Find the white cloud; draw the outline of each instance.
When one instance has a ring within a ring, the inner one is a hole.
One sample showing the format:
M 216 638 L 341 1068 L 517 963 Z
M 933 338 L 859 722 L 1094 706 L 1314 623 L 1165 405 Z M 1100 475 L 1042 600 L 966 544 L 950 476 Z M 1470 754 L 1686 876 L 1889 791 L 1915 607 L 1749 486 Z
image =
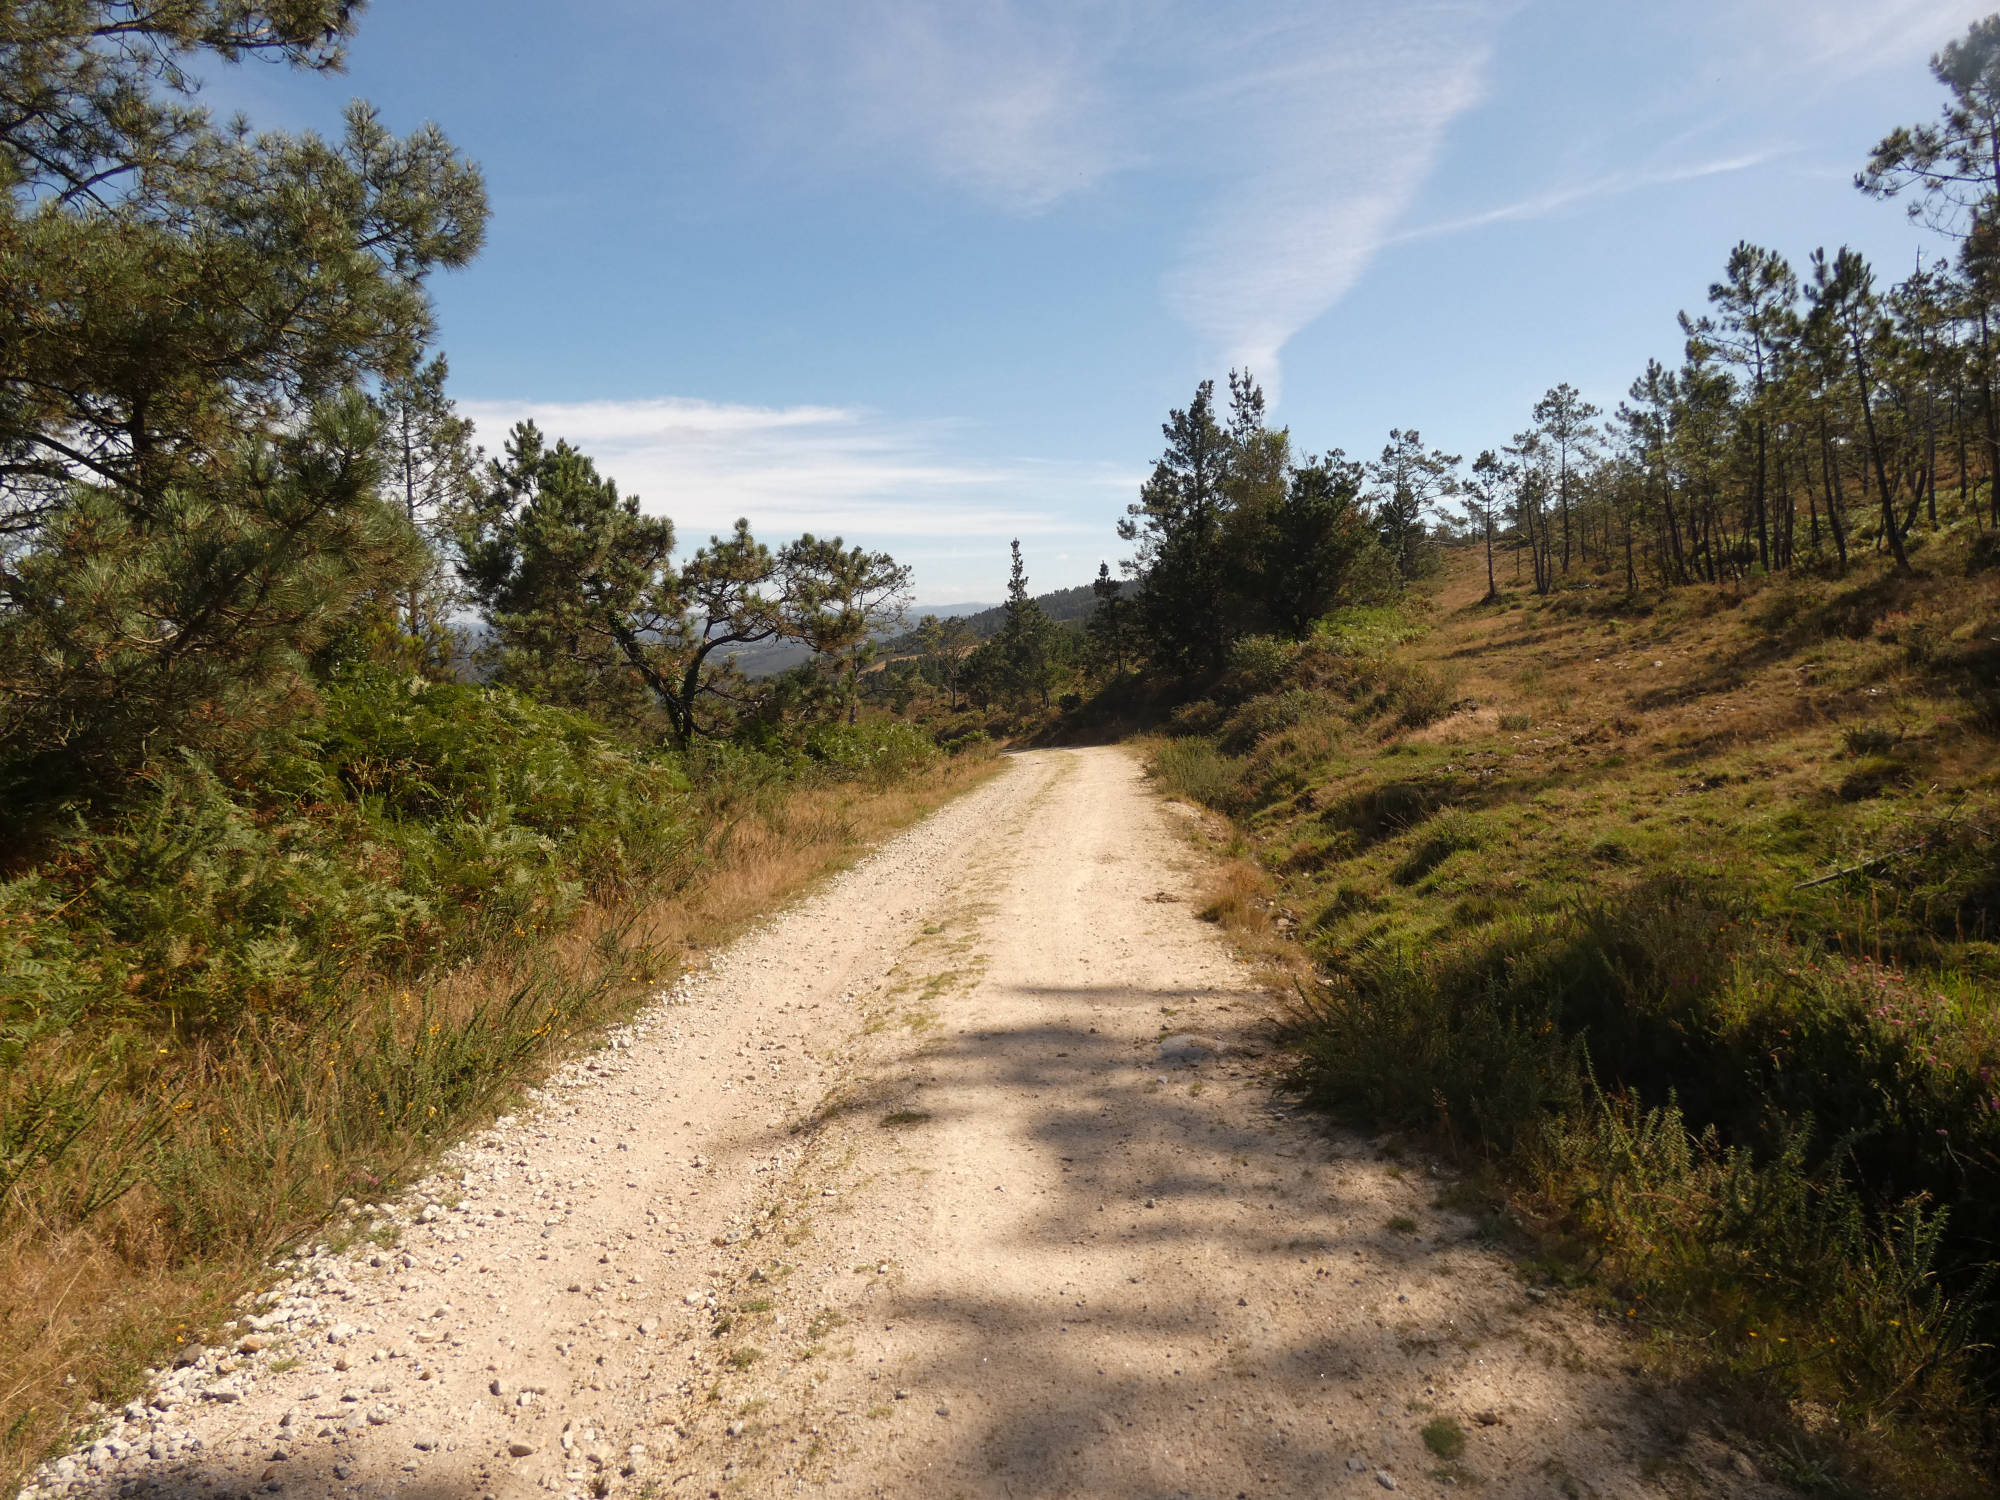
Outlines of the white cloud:
M 1037 214 L 1124 171 L 1184 180 L 1191 208 L 1162 288 L 1169 308 L 1211 343 L 1214 356 L 1253 366 L 1271 385 L 1282 345 L 1349 290 L 1422 186 L 1451 122 L 1479 99 L 1493 39 L 1515 0 L 1273 0 L 1223 11 L 1189 0 L 1136 6 L 1125 0 L 994 0 L 975 6 L 943 0 L 862 0 L 830 10 L 781 0 L 793 62 L 786 75 L 810 102 L 791 101 L 808 155 L 837 154 L 878 165 L 886 153 L 1003 210 Z
M 1008 213 L 1041 214 L 1124 173 L 1169 186 L 1187 206 L 1184 227 L 1169 240 L 1161 289 L 1167 307 L 1208 342 L 1213 359 L 1253 368 L 1274 388 L 1286 342 L 1348 294 L 1384 247 L 1402 240 L 1547 215 L 1586 199 L 1758 164 L 1768 157 L 1737 155 L 1695 167 L 1607 171 L 1483 213 L 1409 231 L 1403 222 L 1441 154 L 1452 126 L 1484 98 L 1499 32 L 1523 0 L 1258 0 L 1223 10 L 1195 0 L 855 0 L 835 8 L 809 0 L 764 0 L 788 56 L 786 103 L 805 155 L 877 167 L 890 160 Z M 1715 48 L 1707 68 L 1649 81 L 1686 105 L 1727 78 L 1786 76 L 1805 89 L 1831 88 L 1861 72 L 1922 58 L 1992 5 L 1989 0 L 1696 0 L 1676 24 Z M 1701 103 L 1706 136 L 1732 111 Z
M 1769 0 L 1773 23 L 1767 45 L 1795 69 L 1823 74 L 1829 69 L 1846 76 L 1887 64 L 1902 64 L 1913 56 L 1927 57 L 1992 9 L 1990 0 L 1840 0 Z
M 1511 203 L 1457 218 L 1429 223 L 1397 232 L 1391 242 L 1399 244 L 1447 236 L 1506 222 L 1526 222 L 1550 216 L 1576 204 L 1615 196 L 1655 186 L 1662 186 L 1750 170 L 1789 153 L 1774 148 L 1691 165 L 1617 172 L 1546 190 Z
M 1503 12 L 1497 5 L 1446 2 L 1346 7 L 1265 31 L 1256 41 L 1236 87 L 1221 99 L 1209 128 L 1229 133 L 1228 178 L 1163 284 L 1169 305 L 1210 341 L 1229 363 L 1250 367 L 1275 386 L 1280 351 L 1293 335 L 1339 301 L 1364 273 L 1428 178 L 1450 124 L 1481 99 L 1493 39 Z
M 497 452 L 514 422 L 533 419 L 550 442 L 567 438 L 651 512 L 672 517 L 684 549 L 727 530 L 738 516 L 748 517 L 758 535 L 777 540 L 807 530 L 894 549 L 899 539 L 952 537 L 998 557 L 1012 535 L 1031 534 L 1039 538 L 1109 533 L 1109 518 L 1137 487 L 1139 476 L 1112 467 L 1021 459 L 978 461 L 962 458 L 963 433 L 955 428 L 895 423 L 863 410 L 825 406 L 759 407 L 680 398 L 568 403 L 492 400 L 460 402 L 488 449 Z
M 1122 30 L 1113 11 L 1086 3 L 1045 7 L 1009 0 L 973 6 L 942 0 L 852 0 L 832 8 L 811 0 L 776 0 L 780 34 L 787 38 L 786 103 L 816 138 L 799 143 L 806 151 L 865 158 L 899 157 L 1006 210 L 1033 213 L 1096 183 L 1131 159 L 1109 77 Z

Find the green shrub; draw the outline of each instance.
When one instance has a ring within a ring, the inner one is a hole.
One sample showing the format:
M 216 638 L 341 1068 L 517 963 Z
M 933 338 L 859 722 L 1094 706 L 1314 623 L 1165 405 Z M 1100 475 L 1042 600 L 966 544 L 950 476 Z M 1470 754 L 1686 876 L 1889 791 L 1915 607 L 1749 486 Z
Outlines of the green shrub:
M 1297 1037 L 1302 1062 L 1300 1081 L 1308 1097 L 1327 1109 L 1369 1122 L 1441 1126 L 1507 1148 L 1538 1131 L 1543 1118 L 1581 1099 L 1585 1056 L 1580 1042 L 1563 1033 L 1549 1004 L 1509 996 L 1497 985 L 1452 990 L 1440 986 L 1438 970 L 1399 951 L 1362 957 L 1304 1001 L 1305 1021 Z M 1524 924 L 1512 937 L 1520 947 L 1531 947 L 1541 933 Z
M 1421 728 L 1448 716 L 1456 705 L 1458 684 L 1455 675 L 1411 665 L 1397 673 L 1389 690 L 1399 725 L 1406 728 Z
M 1881 755 L 1893 749 L 1902 737 L 1897 732 L 1880 726 L 1863 725 L 1850 727 L 1842 732 L 1843 747 L 1850 756 L 1859 757 Z
M 1167 717 L 1166 732 L 1173 737 L 1209 736 L 1218 733 L 1228 717 L 1228 711 L 1222 704 L 1207 698 L 1200 698 L 1180 705 Z
M 885 783 L 928 768 L 941 760 L 941 752 L 935 740 L 915 727 L 897 720 L 854 724 L 834 723 L 813 726 L 802 738 L 804 756 L 817 767 L 839 779 L 865 779 Z
M 297 1006 L 356 971 L 407 974 L 563 923 L 592 892 L 605 893 L 684 869 L 694 856 L 696 823 L 684 770 L 617 745 L 587 721 L 496 690 L 401 679 L 376 672 L 333 683 L 315 717 L 265 751 L 262 764 L 233 786 L 193 759 L 156 767 L 140 778 L 116 814 L 74 829 L 43 866 L 44 878 L 67 896 L 60 921 L 72 942 L 97 953 L 94 1011 L 117 1011 L 173 1026 L 222 1024 L 237 1014 Z
M 1227 810 L 1236 804 L 1239 788 L 1235 766 L 1210 742 L 1201 738 L 1190 737 L 1170 740 L 1159 747 L 1152 758 L 1153 775 L 1168 792 L 1220 810 Z
M 1222 676 L 1209 694 L 1217 701 L 1226 705 L 1272 692 L 1281 686 L 1300 654 L 1300 648 L 1292 642 L 1269 636 L 1255 636 L 1242 639 L 1231 647 Z
M 1321 820 L 1327 827 L 1352 831 L 1361 847 L 1370 847 L 1424 823 L 1448 805 L 1456 792 L 1453 783 L 1444 779 L 1390 781 L 1368 786 L 1336 801 L 1321 814 Z
M 1385 903 L 1374 893 L 1351 883 L 1343 882 L 1335 886 L 1321 912 L 1314 919 L 1312 925 L 1314 931 L 1325 931 L 1349 916 L 1382 910 Z
M 1860 801 L 1874 798 L 1914 780 L 1916 771 L 1902 759 L 1883 755 L 1868 755 L 1840 781 L 1837 794 L 1844 801 Z
M 1448 1462 L 1461 1458 L 1467 1446 L 1465 1433 L 1458 1423 L 1448 1417 L 1438 1417 L 1425 1424 L 1421 1431 L 1421 1437 L 1427 1449 L 1435 1456 Z
M 1356 714 L 1363 722 L 1387 714 L 1393 715 L 1393 723 L 1400 728 L 1420 728 L 1446 717 L 1456 707 L 1458 683 L 1455 674 L 1392 658 L 1371 662 L 1362 675 L 1364 679 L 1372 679 L 1373 694 L 1361 700 Z
M 995 743 L 992 737 L 983 729 L 974 724 L 954 728 L 936 736 L 938 746 L 953 756 L 978 751 Z
M 1989 737 L 2000 738 L 2000 690 L 1985 685 L 1968 685 L 1962 694 L 1967 705 L 1966 721 L 1974 730 Z
M 1985 531 L 1975 535 L 1968 544 L 1966 556 L 1966 573 L 1971 576 L 2000 565 L 2000 533 Z
M 1376 656 L 1422 634 L 1425 627 L 1405 612 L 1404 602 L 1399 604 L 1349 607 L 1321 619 L 1316 628 L 1319 637 L 1332 643 L 1341 651 L 1354 656 Z
M 1794 1130 L 1765 1155 L 1722 1144 L 1715 1129 L 1691 1130 L 1676 1099 L 1647 1110 L 1631 1095 L 1599 1096 L 1587 1111 L 1550 1123 L 1542 1147 L 1542 1171 L 1567 1185 L 1572 1230 L 1591 1240 L 1619 1246 L 1617 1270 L 1625 1290 L 1671 1320 L 1677 1307 L 1700 1308 L 1700 1330 L 1720 1311 L 1725 1321 L 1717 1333 L 1729 1364 L 1859 1409 L 1903 1408 L 1969 1377 L 1994 1279 L 1991 1266 L 1951 1286 L 1947 1233 L 1951 1213 L 1919 1194 L 1870 1211 L 1838 1149 L 1813 1164 L 1809 1129 Z
M 1332 695 L 1322 690 L 1306 688 L 1292 688 L 1267 696 L 1254 697 L 1229 716 L 1219 732 L 1218 747 L 1227 754 L 1238 755 L 1248 752 L 1267 736 L 1279 733 L 1317 716 L 1327 715 L 1335 705 Z

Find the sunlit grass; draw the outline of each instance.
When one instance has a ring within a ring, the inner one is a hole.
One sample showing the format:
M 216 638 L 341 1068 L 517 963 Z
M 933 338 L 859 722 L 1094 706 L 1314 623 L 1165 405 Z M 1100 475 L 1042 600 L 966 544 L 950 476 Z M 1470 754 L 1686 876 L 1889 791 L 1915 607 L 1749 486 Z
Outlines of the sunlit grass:
M 1938 554 L 1939 577 L 1904 582 L 1858 567 L 1855 576 L 1624 598 L 1621 578 L 1483 606 L 1484 562 L 1461 564 L 1407 631 L 1332 632 L 1263 672 L 1260 692 L 1185 707 L 1152 762 L 1163 787 L 1234 817 L 1264 882 L 1253 904 L 1300 914 L 1296 937 L 1320 975 L 1299 1017 L 1300 1087 L 1349 1118 L 1427 1129 L 1464 1159 L 1504 1163 L 1504 1190 L 1556 1258 L 1570 1257 L 1683 1364 L 1723 1371 L 1779 1402 L 1811 1399 L 1846 1414 L 1843 1463 L 1946 1492 L 1959 1481 L 1937 1441 L 1975 1421 L 1976 1382 L 2000 1323 L 1981 1307 L 1976 1268 L 2000 1226 L 2000 1006 L 2000 750 L 1977 682 L 2000 626 L 2000 574 L 1966 575 Z M 1449 711 L 1405 694 L 1450 673 Z M 1737 1192 L 1753 1194 L 1762 1211 L 1732 1219 Z

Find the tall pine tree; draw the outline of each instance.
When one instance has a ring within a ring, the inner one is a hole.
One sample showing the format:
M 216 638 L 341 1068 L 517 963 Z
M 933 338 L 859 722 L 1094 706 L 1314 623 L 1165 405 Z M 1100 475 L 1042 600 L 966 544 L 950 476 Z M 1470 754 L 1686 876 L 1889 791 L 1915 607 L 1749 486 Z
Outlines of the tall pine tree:
M 1056 627 L 1038 601 L 1030 595 L 1019 539 L 1011 543 L 1011 569 L 1003 622 L 992 643 L 995 676 L 1001 693 L 1016 706 L 1034 702 L 1046 706 L 1056 677 L 1055 646 Z
M 1121 539 L 1137 544 L 1133 567 L 1143 587 L 1137 603 L 1149 650 L 1168 670 L 1197 671 L 1218 664 L 1227 645 L 1228 562 L 1222 542 L 1231 444 L 1214 413 L 1214 381 L 1202 381 L 1189 407 L 1172 411 L 1162 430 L 1167 446 L 1118 529 Z

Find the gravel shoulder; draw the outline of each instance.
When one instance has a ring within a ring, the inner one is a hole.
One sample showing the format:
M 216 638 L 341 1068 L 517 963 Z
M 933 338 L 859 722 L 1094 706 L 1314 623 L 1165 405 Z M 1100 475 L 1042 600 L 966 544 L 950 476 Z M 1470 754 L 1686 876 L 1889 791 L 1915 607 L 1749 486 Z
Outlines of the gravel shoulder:
M 1034 752 L 713 957 L 599 1049 L 569 1063 L 520 1111 L 456 1149 L 403 1202 L 360 1212 L 353 1242 L 286 1261 L 231 1335 L 108 1421 L 95 1443 L 40 1470 L 23 1495 L 763 1496 L 1292 1496 L 1481 1488 L 1492 1496 L 1777 1495 L 1720 1436 L 1720 1414 L 1664 1396 L 1623 1371 L 1620 1338 L 1556 1300 L 1536 1299 L 1466 1221 L 1440 1208 L 1430 1170 L 1290 1112 L 1271 1084 L 1266 996 L 1198 911 L 1202 861 L 1126 752 L 1109 748 Z

